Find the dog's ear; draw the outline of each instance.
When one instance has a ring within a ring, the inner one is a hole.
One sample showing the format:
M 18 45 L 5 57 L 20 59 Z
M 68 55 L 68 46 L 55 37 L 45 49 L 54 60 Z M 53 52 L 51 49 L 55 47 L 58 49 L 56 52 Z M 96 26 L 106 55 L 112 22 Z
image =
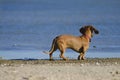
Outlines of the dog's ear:
M 93 27 L 91 27 L 91 32 L 95 31 L 94 32 L 95 34 L 99 34 L 99 31 Z
M 85 34 L 85 28 L 83 26 L 82 29 L 81 27 L 79 31 L 83 34 Z

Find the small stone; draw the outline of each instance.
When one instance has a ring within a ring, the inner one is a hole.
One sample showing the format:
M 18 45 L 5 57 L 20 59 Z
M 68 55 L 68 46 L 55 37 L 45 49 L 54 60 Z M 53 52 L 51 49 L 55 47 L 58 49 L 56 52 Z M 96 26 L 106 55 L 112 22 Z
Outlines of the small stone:
M 20 67 L 23 67 L 24 65 L 25 64 L 21 64 Z
M 100 66 L 99 65 L 101 64 L 97 62 L 96 61 L 96 65 Z
M 118 70 L 117 72 L 116 70 L 116 74 L 119 74 Z
M 117 62 L 114 63 L 117 65 Z
M 84 64 L 80 64 L 80 66 L 84 66 Z

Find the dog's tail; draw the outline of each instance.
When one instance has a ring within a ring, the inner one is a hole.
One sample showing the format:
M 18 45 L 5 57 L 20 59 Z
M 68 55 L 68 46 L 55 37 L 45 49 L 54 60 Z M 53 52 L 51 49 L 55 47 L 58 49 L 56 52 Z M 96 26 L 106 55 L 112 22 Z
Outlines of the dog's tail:
M 48 54 L 53 53 L 56 49 L 56 39 L 57 37 L 53 40 L 51 48 L 49 52 L 47 51 L 43 51 L 43 53 Z

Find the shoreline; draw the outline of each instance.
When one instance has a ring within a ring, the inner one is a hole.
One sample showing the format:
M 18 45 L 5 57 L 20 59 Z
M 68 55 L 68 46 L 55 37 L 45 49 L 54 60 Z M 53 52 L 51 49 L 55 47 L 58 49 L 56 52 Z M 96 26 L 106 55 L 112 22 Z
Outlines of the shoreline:
M 45 50 L 9 50 L 7 51 L 0 51 L 0 57 L 3 59 L 8 59 L 6 60 L 13 59 L 30 59 L 28 58 L 35 59 L 49 59 L 49 55 L 47 54 L 43 54 L 45 53 L 41 52 Z M 88 58 L 117 58 L 115 57 L 120 58 L 120 51 L 118 52 L 112 51 L 111 53 L 111 50 L 110 50 L 106 52 L 102 51 L 104 50 L 99 50 L 97 48 L 94 50 L 98 50 L 96 51 L 92 50 L 93 51 L 90 50 L 86 52 L 85 57 Z M 77 59 L 77 58 L 79 54 L 72 50 L 68 49 L 65 54 L 65 57 L 68 57 L 70 59 Z M 53 53 L 53 58 L 56 59 L 61 59 L 59 58 L 60 52 L 59 51 L 55 51 L 57 52 Z
M 116 63 L 114 64 L 120 64 L 120 58 L 88 58 L 84 60 L 70 59 L 66 61 L 61 59 L 57 59 L 53 61 L 49 61 L 49 59 L 12 59 L 8 60 L 2 59 L 0 60 L 0 64 L 9 64 L 7 65 L 12 64 L 34 64 L 32 65 L 37 64 L 41 64 L 39 65 L 46 64 L 68 64 L 66 63 L 73 64 L 87 64 L 85 63 L 93 64 L 98 63 L 103 64 L 107 63 L 112 64 Z

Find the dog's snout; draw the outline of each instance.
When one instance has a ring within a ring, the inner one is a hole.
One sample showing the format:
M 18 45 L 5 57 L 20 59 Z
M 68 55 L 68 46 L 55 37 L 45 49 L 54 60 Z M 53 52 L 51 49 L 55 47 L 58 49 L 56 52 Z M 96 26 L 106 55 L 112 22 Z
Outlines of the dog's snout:
M 97 30 L 93 31 L 96 33 L 94 34 L 99 34 L 99 31 Z

